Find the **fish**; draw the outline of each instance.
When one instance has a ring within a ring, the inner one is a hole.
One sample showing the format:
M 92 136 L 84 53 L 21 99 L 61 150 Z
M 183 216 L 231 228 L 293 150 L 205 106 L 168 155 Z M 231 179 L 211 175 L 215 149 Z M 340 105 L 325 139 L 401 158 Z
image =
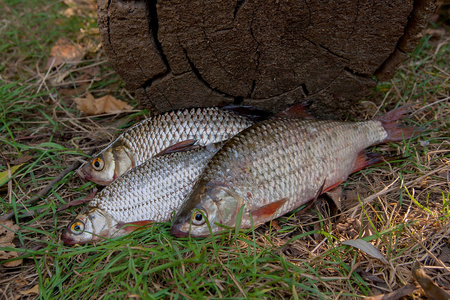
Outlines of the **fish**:
M 366 148 L 377 144 L 404 140 L 416 135 L 422 129 L 401 125 L 399 121 L 408 110 L 407 106 L 398 108 L 374 120 L 355 122 L 310 119 L 304 113 L 302 118 L 295 117 L 297 107 L 293 107 L 292 112 L 256 124 L 244 130 L 229 140 L 225 144 L 209 162 L 196 184 L 174 218 L 171 231 L 175 237 L 205 237 L 236 226 L 242 229 L 255 228 L 301 206 L 320 194 L 332 189 L 347 179 L 348 175 L 370 165 L 383 161 L 383 156 L 368 152 Z
M 226 140 L 253 124 L 253 120 L 263 119 L 269 114 L 265 111 L 255 108 L 230 105 L 222 108 L 215 107 L 187 109 L 169 112 L 148 118 L 125 131 L 111 143 L 79 168 L 77 172 L 80 177 L 88 181 L 92 181 L 100 185 L 107 185 L 131 169 L 142 164 L 148 159 L 166 149 L 166 153 L 170 151 L 170 146 L 177 144 L 179 149 L 183 142 L 188 150 L 192 144 L 201 146 Z
M 106 238 L 122 236 L 141 226 L 157 222 L 168 222 L 181 205 L 182 202 L 187 196 L 209 160 L 222 147 L 221 142 L 204 146 L 199 146 L 190 150 L 170 153 L 153 157 L 144 163 L 128 172 L 101 190 L 88 204 L 86 210 L 81 212 L 76 218 L 62 233 L 61 239 L 64 243 L 69 245 L 98 242 Z

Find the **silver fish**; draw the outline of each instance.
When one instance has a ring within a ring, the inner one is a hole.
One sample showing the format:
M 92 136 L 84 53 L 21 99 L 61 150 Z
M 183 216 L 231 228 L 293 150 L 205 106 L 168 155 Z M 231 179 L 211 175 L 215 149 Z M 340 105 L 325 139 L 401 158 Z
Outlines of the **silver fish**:
M 67 228 L 62 235 L 62 240 L 67 244 L 79 244 L 98 241 L 113 236 L 121 236 L 137 228 L 129 225 L 143 225 L 155 222 L 165 222 L 170 220 L 173 214 L 179 207 L 194 185 L 208 161 L 220 148 L 221 144 L 212 144 L 205 147 L 198 147 L 192 150 L 177 152 L 151 158 L 143 164 L 133 169 L 116 180 L 99 192 L 89 204 L 86 212 L 82 212 Z
M 99 153 L 93 157 L 78 170 L 78 174 L 85 179 L 103 185 L 108 184 L 129 170 L 143 163 L 148 159 L 174 144 L 188 147 L 194 143 L 201 146 L 226 140 L 253 124 L 251 120 L 244 116 L 230 110 L 213 107 L 211 108 L 200 108 L 180 110 L 166 113 L 149 118 L 130 128 Z M 263 112 L 251 108 L 251 112 L 262 116 Z
M 294 118 L 276 118 L 256 124 L 240 133 L 228 141 L 220 151 L 211 159 L 189 197 L 183 204 L 175 217 L 171 232 L 178 237 L 184 237 L 190 234 L 193 237 L 203 237 L 222 230 L 223 226 L 234 227 L 239 211 L 243 210 L 241 223 L 236 225 L 245 228 L 259 225 L 276 218 L 304 204 L 321 192 L 325 192 L 346 180 L 349 174 L 381 160 L 381 156 L 365 152 L 364 149 L 372 145 L 405 139 L 413 136 L 417 128 L 399 126 L 396 122 L 407 111 L 403 107 L 390 112 L 376 120 L 361 122 L 343 122 L 324 120 L 309 120 Z

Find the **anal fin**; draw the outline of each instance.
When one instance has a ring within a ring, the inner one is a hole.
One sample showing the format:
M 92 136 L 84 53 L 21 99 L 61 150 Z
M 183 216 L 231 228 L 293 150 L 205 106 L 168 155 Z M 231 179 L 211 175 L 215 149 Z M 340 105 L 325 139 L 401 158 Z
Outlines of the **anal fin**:
M 364 168 L 369 166 L 383 162 L 384 160 L 383 156 L 381 154 L 368 152 L 363 150 L 358 155 L 354 166 L 352 170 L 352 173 L 359 171 Z

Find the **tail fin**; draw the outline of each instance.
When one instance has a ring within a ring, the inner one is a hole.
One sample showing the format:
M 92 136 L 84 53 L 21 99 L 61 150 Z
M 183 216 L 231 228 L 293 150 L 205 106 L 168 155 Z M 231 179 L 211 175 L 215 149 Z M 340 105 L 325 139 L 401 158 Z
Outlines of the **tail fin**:
M 410 111 L 410 106 L 404 106 L 393 110 L 377 118 L 377 120 L 381 122 L 388 135 L 384 141 L 383 139 L 383 143 L 387 142 L 400 141 L 404 139 L 408 139 L 417 135 L 424 131 L 424 129 L 419 127 L 410 126 L 406 126 L 398 123 L 398 121 L 403 119 L 405 114 Z

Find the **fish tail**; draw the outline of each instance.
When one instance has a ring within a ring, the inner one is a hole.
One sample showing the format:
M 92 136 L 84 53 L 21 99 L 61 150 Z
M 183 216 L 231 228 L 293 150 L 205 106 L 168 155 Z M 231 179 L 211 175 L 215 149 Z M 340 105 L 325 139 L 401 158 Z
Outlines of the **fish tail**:
M 410 111 L 410 106 L 404 106 L 393 110 L 377 118 L 377 120 L 381 122 L 383 127 L 387 133 L 387 137 L 382 141 L 384 143 L 388 142 L 399 141 L 413 137 L 419 134 L 425 130 L 419 127 L 413 126 L 407 126 L 398 122 L 404 118 L 404 115 Z

